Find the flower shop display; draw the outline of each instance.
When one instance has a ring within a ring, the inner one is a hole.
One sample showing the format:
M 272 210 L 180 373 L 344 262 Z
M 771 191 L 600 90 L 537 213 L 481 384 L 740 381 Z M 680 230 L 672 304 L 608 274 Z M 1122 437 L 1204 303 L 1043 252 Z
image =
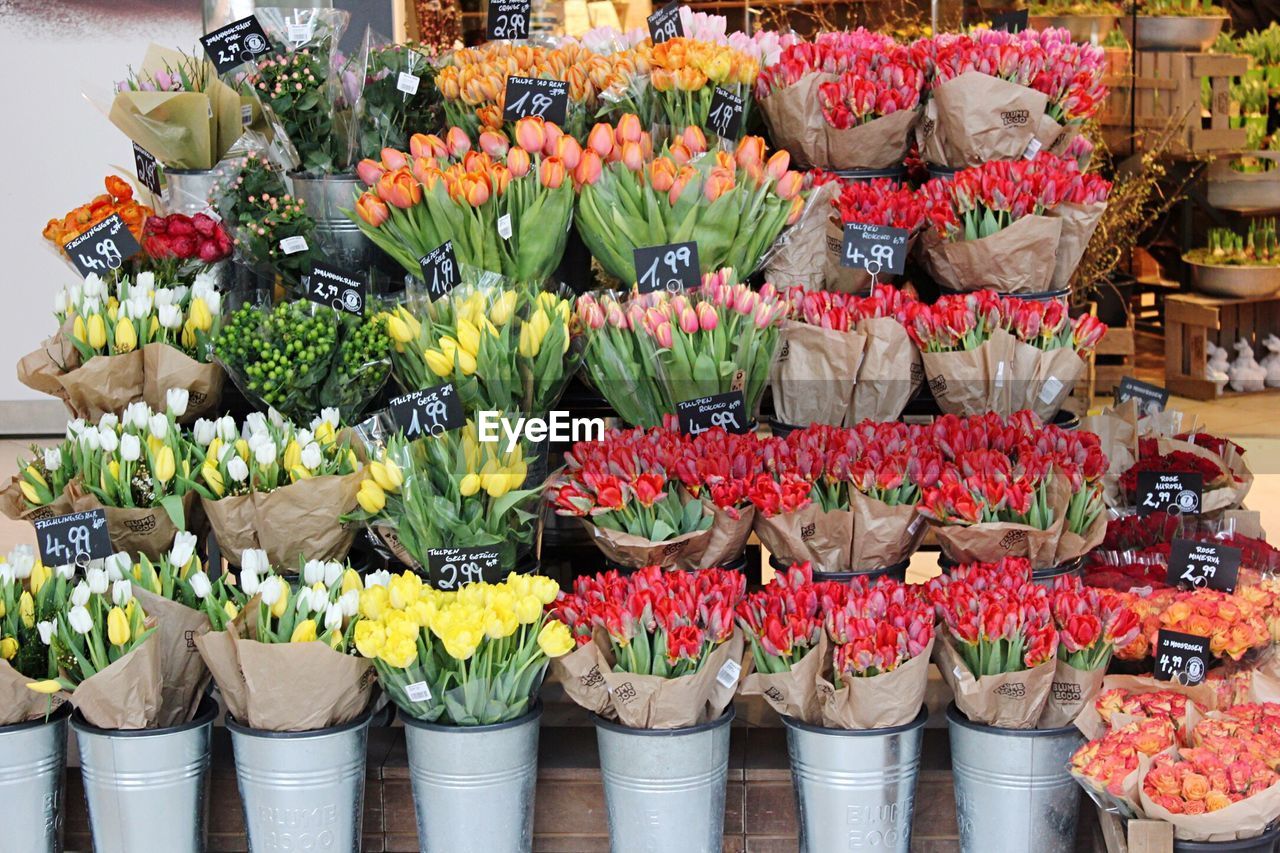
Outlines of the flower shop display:
M 356 168 L 361 181 L 370 188 L 356 199 L 350 216 L 364 234 L 414 276 L 423 275 L 420 259 L 449 241 L 459 264 L 500 273 L 516 284 L 540 286 L 556 269 L 564 252 L 573 211 L 574 192 L 570 175 L 584 161 L 581 145 L 554 124 L 537 117 L 525 117 L 514 124 L 511 140 L 501 131 L 486 131 L 474 138 L 455 125 L 443 137 L 414 133 L 409 142 L 409 154 L 392 148 L 383 149 L 380 160 L 364 159 Z
M 404 717 L 420 847 L 432 851 L 458 850 L 475 844 L 486 850 L 523 849 L 531 840 L 539 726 L 542 710 L 538 695 L 549 662 L 574 650 L 575 642 L 567 626 L 545 608 L 559 596 L 558 584 L 547 578 L 512 573 L 498 583 L 477 582 L 455 591 L 433 590 L 414 572 L 390 576 L 384 585 L 368 585 L 360 595 L 361 621 L 356 625 L 355 642 L 361 656 L 372 661 L 382 686 Z M 474 809 L 475 796 L 483 797 L 487 809 Z
M 792 153 L 798 166 L 840 170 L 897 168 L 903 161 L 910 141 L 910 133 L 918 117 L 927 75 L 908 47 L 896 43 L 892 37 L 860 28 L 850 32 L 821 33 L 812 41 L 790 45 L 782 51 L 776 63 L 762 70 L 756 85 L 756 97 L 778 145 Z
M 1006 414 L 1029 409 L 1045 422 L 1053 418 L 1086 370 L 1085 358 L 1105 332 L 1107 327 L 1088 313 L 1071 320 L 1066 305 L 1056 300 L 1034 301 L 1002 296 L 988 290 L 965 294 L 944 295 L 932 305 L 917 305 L 904 326 L 918 348 L 929 387 L 943 412 L 970 416 L 987 412 Z
M 436 85 L 437 47 L 415 42 L 397 44 L 369 29 L 366 34 L 364 47 L 365 59 L 364 78 L 358 110 L 358 155 L 363 158 L 380 158 L 384 149 L 408 150 L 411 135 L 420 130 L 440 127 L 442 107 L 439 90 Z
M 1207 234 L 1207 247 L 1191 250 L 1182 259 L 1191 266 L 1195 287 L 1207 293 L 1233 298 L 1266 297 L 1280 290 L 1280 240 L 1277 236 L 1275 219 L 1251 219 L 1244 234 L 1225 228 L 1211 228 Z
M 648 66 L 648 77 L 633 77 L 630 87 L 608 93 L 604 98 L 616 104 L 617 112 L 637 113 L 648 128 L 677 137 L 691 127 L 710 137 L 722 137 L 728 141 L 737 140 L 752 115 L 752 94 L 759 72 L 759 61 L 748 49 L 740 50 L 732 45 L 678 35 L 646 48 L 643 54 Z M 726 113 L 717 114 L 713 111 L 716 104 L 725 101 L 725 94 L 741 105 L 736 124 Z
M 1058 656 L 1050 695 L 1037 726 L 1043 728 L 1064 726 L 1074 722 L 1084 708 L 1099 691 L 1108 665 L 1114 652 L 1132 642 L 1142 627 L 1128 599 L 1120 594 L 1084 586 L 1078 577 L 1064 576 L 1055 579 L 1051 592 L 1051 610 L 1054 624 L 1059 634 Z
M 1154 431 L 1158 426 L 1140 425 L 1132 405 L 1123 405 L 1117 410 L 1108 410 L 1090 419 L 1105 438 L 1103 449 L 1111 463 L 1104 482 L 1107 502 L 1110 506 L 1131 507 L 1137 504 L 1138 476 L 1142 471 L 1199 473 L 1202 478 L 1202 492 L 1199 509 L 1201 515 L 1240 507 L 1254 481 L 1244 456 L 1244 450 L 1233 442 L 1204 433 L 1162 433 Z
M 1105 208 L 1111 183 L 1095 173 L 1082 173 L 1076 162 L 1042 151 L 1030 159 L 988 162 L 956 173 L 949 178 L 934 178 L 921 188 L 931 227 L 922 236 L 923 263 L 944 288 L 960 291 L 986 287 L 1005 293 L 1038 293 L 1066 288 Z
M 1099 47 L 1074 43 L 1066 29 L 1008 31 L 981 29 L 965 34 L 946 33 L 916 42 L 912 50 L 931 70 L 924 116 L 917 128 L 917 139 L 925 161 L 953 168 L 973 167 L 994 160 L 1016 160 L 1044 149 L 1059 154 L 1077 133 L 1079 126 L 1098 112 L 1108 92 L 1102 80 L 1106 65 L 1104 51 Z
M 1109 728 L 1105 733 L 1082 746 L 1071 758 L 1072 774 L 1092 797 L 1130 817 L 1138 813 L 1137 790 L 1141 756 L 1151 759 L 1173 747 L 1177 741 L 1177 733 L 1171 718 L 1160 716 L 1139 716 L 1126 723 Z
M 189 477 L 226 560 L 240 566 L 245 550 L 264 550 L 273 565 L 287 571 L 302 558 L 328 560 L 344 558 L 356 533 L 339 519 L 355 510 L 364 467 L 348 432 L 337 432 L 338 411 L 327 408 L 305 428 L 283 419 L 273 409 L 269 417 L 254 412 L 240 428 L 230 416 L 195 424 L 190 439 L 194 459 Z
M 855 293 L 866 293 L 878 282 L 894 278 L 887 269 L 871 269 L 870 263 L 860 267 L 844 265 L 844 227 L 851 224 L 885 226 L 908 231 L 908 242 L 904 252 L 910 252 L 926 223 L 925 196 L 906 185 L 890 178 L 878 178 L 867 181 L 841 181 L 837 196 L 832 199 L 830 212 L 823 224 L 825 239 L 825 285 L 827 289 Z
M 777 355 L 769 376 L 777 419 L 786 424 L 852 425 L 865 420 L 887 421 L 897 419 L 924 379 L 919 353 L 904 326 L 918 308 L 911 295 L 890 285 L 877 285 L 868 296 L 791 288 L 786 295 L 791 309 L 781 331 Z
M 588 379 L 627 423 L 640 426 L 657 426 L 684 401 L 741 390 L 746 414 L 754 416 L 767 380 L 787 306 L 779 293 L 767 283 L 757 291 L 738 281 L 736 270 L 728 268 L 704 275 L 699 290 L 673 294 L 663 289 L 647 293 L 583 295 L 575 307 L 585 333 L 584 366 Z M 748 426 L 741 422 L 735 426 L 740 431 Z
M 694 126 L 657 151 L 637 115 L 626 114 L 613 126 L 601 122 L 592 128 L 573 176 L 579 192 L 575 220 L 581 237 L 605 272 L 627 286 L 639 282 L 644 271 L 635 269 L 635 249 L 688 242 L 697 243 L 699 269 L 704 275 L 728 267 L 745 274 L 754 271 L 785 227 L 795 223 L 805 207 L 801 173 L 789 171 L 789 155 L 782 150 L 767 157 L 763 138 L 751 136 L 739 140 L 733 155 L 724 150 L 707 151 L 705 135 Z

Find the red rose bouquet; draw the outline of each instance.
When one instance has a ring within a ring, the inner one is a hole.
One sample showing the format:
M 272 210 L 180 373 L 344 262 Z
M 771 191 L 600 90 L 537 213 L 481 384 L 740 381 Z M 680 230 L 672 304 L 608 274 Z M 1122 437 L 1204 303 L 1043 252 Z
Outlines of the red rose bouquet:
M 146 220 L 143 227 L 142 247 L 152 261 L 152 266 L 166 278 L 175 278 L 195 274 L 231 256 L 233 248 L 232 239 L 221 222 L 204 213 L 198 213 L 193 216 L 174 213 L 163 217 L 153 216 Z
M 576 578 L 573 593 L 564 594 L 550 607 L 555 618 L 569 626 L 578 641 L 578 650 L 552 661 L 569 696 L 586 709 L 635 728 L 664 729 L 692 726 L 718 719 L 731 702 L 738 684 L 743 647 L 742 634 L 735 629 L 735 610 L 745 591 L 745 578 L 736 572 L 713 568 L 690 572 L 664 572 L 653 565 L 624 577 L 615 572 Z
M 873 277 L 865 267 L 849 267 L 842 263 L 844 226 L 851 224 L 879 225 L 903 229 L 910 232 L 906 251 L 911 251 L 917 236 L 927 223 L 927 210 L 924 196 L 908 185 L 889 178 L 879 178 L 874 180 L 842 182 L 839 195 L 832 201 L 832 210 L 825 223 L 826 247 L 826 288 L 848 292 L 866 292 L 876 280 L 888 280 L 893 277 L 885 269 Z
M 1245 465 L 1242 451 L 1238 451 L 1233 443 L 1215 444 L 1212 437 L 1204 437 L 1208 446 L 1181 439 L 1151 436 L 1140 438 L 1137 442 L 1136 461 L 1119 476 L 1119 491 L 1127 505 L 1134 506 L 1138 502 L 1137 486 L 1139 473 L 1143 471 L 1165 473 L 1199 473 L 1203 478 L 1201 513 L 1234 508 L 1241 504 L 1252 482 L 1252 475 Z M 1214 446 L 1223 447 L 1222 453 L 1212 450 Z

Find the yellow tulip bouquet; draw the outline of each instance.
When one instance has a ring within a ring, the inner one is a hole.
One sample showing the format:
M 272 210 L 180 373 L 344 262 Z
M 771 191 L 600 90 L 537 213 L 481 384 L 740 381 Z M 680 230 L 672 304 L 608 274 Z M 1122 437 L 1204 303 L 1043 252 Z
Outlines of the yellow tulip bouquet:
M 356 494 L 361 484 L 363 465 L 346 433 L 337 431 L 339 416 L 336 409 L 325 409 L 306 429 L 284 419 L 276 412 L 250 414 L 241 429 L 229 415 L 214 421 L 197 421 L 191 432 L 191 447 L 196 458 L 191 466 L 191 486 L 198 494 L 225 557 L 238 565 L 245 549 L 264 549 L 275 566 L 298 565 L 302 559 L 340 559 L 346 556 L 355 532 L 344 527 L 339 518 L 356 508 Z
M 23 689 L 28 684 L 42 685 L 45 692 L 60 689 L 60 685 L 48 683 L 57 676 L 57 663 L 49 647 L 54 617 L 70 594 L 70 585 L 65 573 L 57 573 L 43 566 L 35 556 L 31 547 L 25 545 L 14 548 L 6 557 L 0 555 L 0 689 L 7 701 L 0 703 L 0 725 L 10 725 L 43 716 L 53 709 L 53 701 L 39 691 Z
M 405 391 L 419 390 L 452 381 L 467 413 L 485 410 L 543 413 L 554 407 L 582 359 L 582 332 L 573 309 L 574 295 L 567 291 L 555 292 L 526 287 L 506 288 L 492 279 L 458 287 L 433 303 L 423 293 L 412 292 L 408 303 L 385 315 L 386 331 L 392 342 L 392 360 L 397 381 Z
M 361 620 L 355 626 L 355 645 L 360 654 L 373 661 L 384 690 L 404 713 L 418 720 L 462 726 L 487 725 L 517 719 L 528 712 L 536 700 L 549 661 L 572 651 L 576 643 L 566 625 L 548 616 L 545 608 L 560 594 L 557 584 L 549 578 L 511 573 L 501 584 L 475 583 L 447 592 L 431 588 L 417 575 L 408 571 L 390 578 L 386 586 L 368 586 L 360 595 Z
M 20 380 L 30 387 L 63 399 L 74 415 L 95 419 L 105 412 L 118 412 L 131 402 L 144 401 L 154 408 L 162 408 L 166 391 L 172 388 L 188 389 L 191 403 L 184 417 L 188 421 L 219 406 L 225 375 L 221 367 L 211 362 L 213 341 L 220 328 L 221 296 L 211 275 L 203 272 L 187 279 L 144 271 L 134 276 L 105 281 L 94 275 L 62 289 L 55 298 L 55 313 L 61 330 L 40 349 L 22 359 L 18 371 Z
M 370 463 L 356 498 L 360 509 L 348 518 L 367 523 L 384 539 L 399 559 L 410 565 L 427 567 L 430 549 L 492 546 L 498 550 L 503 571 L 513 570 L 520 554 L 531 546 L 535 527 L 535 511 L 540 488 L 525 488 L 529 463 L 523 443 L 509 452 L 504 451 L 505 442 L 480 442 L 474 421 L 464 427 L 438 436 L 426 436 L 408 442 L 401 434 L 390 438 L 376 460 Z

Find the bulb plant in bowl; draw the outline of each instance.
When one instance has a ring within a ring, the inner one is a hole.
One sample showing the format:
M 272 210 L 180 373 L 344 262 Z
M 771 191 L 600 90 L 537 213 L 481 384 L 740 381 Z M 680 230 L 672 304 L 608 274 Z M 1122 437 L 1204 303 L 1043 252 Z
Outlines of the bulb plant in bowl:
M 1267 296 L 1280 289 L 1280 238 L 1277 234 L 1275 218 L 1252 220 L 1244 234 L 1225 228 L 1212 228 L 1208 233 L 1207 245 L 1184 255 L 1183 260 L 1191 266 L 1194 282 L 1197 288 L 1211 294 L 1239 298 Z
M 1072 41 L 1099 45 L 1112 30 L 1117 19 L 1122 13 L 1121 4 L 1107 0 L 1035 0 L 1027 4 L 1029 27 L 1038 30 L 1065 28 L 1069 31 Z
M 1120 21 L 1121 29 L 1130 45 L 1142 50 L 1180 50 L 1202 52 L 1213 44 L 1229 18 L 1226 11 L 1209 0 L 1135 0 L 1136 10 L 1128 5 Z

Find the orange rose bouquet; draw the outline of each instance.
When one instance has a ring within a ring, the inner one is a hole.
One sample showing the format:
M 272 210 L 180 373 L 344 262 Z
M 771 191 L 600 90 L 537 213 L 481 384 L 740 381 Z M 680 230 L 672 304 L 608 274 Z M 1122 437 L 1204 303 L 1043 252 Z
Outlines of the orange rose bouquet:
M 1153 757 L 1172 748 L 1177 742 L 1177 734 L 1171 719 L 1162 717 L 1136 719 L 1108 731 L 1102 737 L 1086 742 L 1071 758 L 1071 773 L 1092 797 L 1105 807 L 1116 806 L 1124 816 L 1133 817 L 1140 813 L 1138 801 L 1139 756 Z
M 1175 839 L 1190 841 L 1223 841 L 1252 838 L 1262 834 L 1280 814 L 1280 775 L 1252 751 L 1243 738 L 1218 739 L 1212 747 L 1188 747 L 1155 758 L 1141 781 L 1141 805 L 1147 818 L 1173 823 Z
M 362 160 L 356 171 L 369 188 L 359 197 L 349 215 L 369 238 L 413 274 L 421 274 L 419 259 L 449 240 L 461 265 L 498 272 L 516 284 L 539 284 L 553 273 L 563 255 L 573 211 L 574 190 L 568 173 L 582 161 L 582 147 L 553 124 L 532 116 L 515 123 L 512 142 L 502 131 L 483 131 L 476 140 L 460 127 L 452 127 L 444 137 L 416 134 L 410 139 L 410 154 L 385 148 L 380 161 Z

